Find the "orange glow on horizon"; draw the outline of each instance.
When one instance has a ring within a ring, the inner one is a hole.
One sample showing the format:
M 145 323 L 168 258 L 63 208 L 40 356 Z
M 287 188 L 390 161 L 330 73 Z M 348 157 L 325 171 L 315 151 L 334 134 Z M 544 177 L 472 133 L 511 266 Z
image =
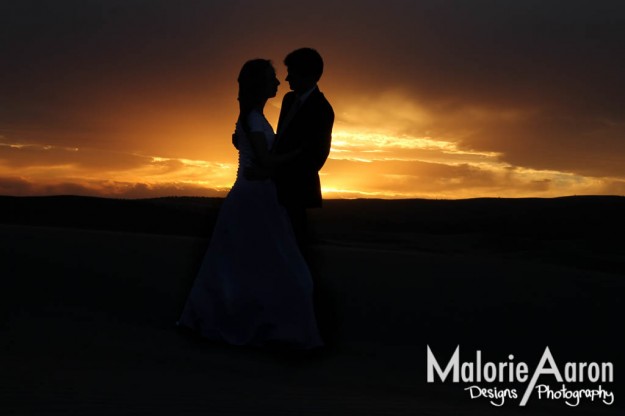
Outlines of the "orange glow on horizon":
M 564 194 L 594 194 L 603 186 L 602 179 L 582 177 L 571 173 L 514 167 L 502 162 L 498 153 L 462 149 L 452 140 L 438 140 L 431 137 L 413 137 L 388 131 L 359 130 L 339 124 L 333 133 L 333 144 L 329 158 L 321 172 L 322 188 L 325 198 L 436 198 L 453 199 L 477 197 L 489 197 L 560 196 Z M 75 193 L 116 197 L 142 197 L 176 195 L 201 196 L 225 196 L 236 177 L 236 152 L 229 148 L 231 162 L 226 162 L 126 153 L 85 148 L 13 143 L 0 143 L 0 149 L 23 157 L 19 180 L 30 185 L 30 194 Z M 0 164 L 0 175 L 6 176 L 15 171 L 15 167 Z M 99 160 L 95 166 L 89 162 Z

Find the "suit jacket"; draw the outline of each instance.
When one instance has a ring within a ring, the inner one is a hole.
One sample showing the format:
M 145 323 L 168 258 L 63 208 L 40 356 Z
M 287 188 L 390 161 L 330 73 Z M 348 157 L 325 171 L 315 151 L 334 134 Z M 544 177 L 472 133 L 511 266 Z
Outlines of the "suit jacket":
M 285 119 L 296 98 L 294 91 L 287 93 L 283 100 L 278 126 L 279 134 L 274 145 L 273 151 L 282 154 L 303 147 L 303 152 L 291 161 L 277 169 L 274 178 L 280 203 L 288 207 L 300 207 L 305 208 L 320 207 L 322 203 L 320 180 L 318 172 L 323 166 L 330 152 L 332 128 L 334 121 L 334 113 L 332 107 L 319 89 L 315 88 L 288 124 L 284 127 Z

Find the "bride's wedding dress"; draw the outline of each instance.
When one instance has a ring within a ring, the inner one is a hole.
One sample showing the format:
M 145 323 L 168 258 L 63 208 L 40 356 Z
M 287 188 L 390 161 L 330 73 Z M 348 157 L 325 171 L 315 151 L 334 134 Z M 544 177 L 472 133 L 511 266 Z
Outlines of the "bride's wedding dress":
M 299 250 L 285 209 L 278 203 L 275 186 L 272 180 L 246 180 L 243 171 L 255 165 L 252 145 L 239 121 L 235 130 L 239 149 L 239 163 L 236 181 L 221 208 L 208 248 L 178 324 L 195 329 L 204 337 L 215 340 L 222 340 L 235 345 L 248 345 L 287 344 L 297 348 L 312 348 L 322 345 L 315 318 L 312 300 L 313 283 L 309 270 Z M 273 144 L 275 137 L 272 127 L 259 111 L 251 111 L 248 120 L 249 131 L 263 132 L 269 149 Z

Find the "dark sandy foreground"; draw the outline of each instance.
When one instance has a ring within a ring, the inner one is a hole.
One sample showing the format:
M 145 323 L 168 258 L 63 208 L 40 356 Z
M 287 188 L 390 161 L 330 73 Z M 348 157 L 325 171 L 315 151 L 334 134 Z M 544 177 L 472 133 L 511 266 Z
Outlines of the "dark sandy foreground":
M 605 386 L 616 393 L 616 406 L 588 402 L 574 409 L 561 402 L 531 400 L 527 408 L 518 408 L 518 400 L 496 409 L 484 399 L 470 400 L 462 385 L 425 383 L 426 344 L 446 360 L 458 344 L 465 360 L 474 360 L 474 350 L 481 349 L 486 360 L 503 361 L 511 353 L 533 366 L 548 344 L 557 361 L 614 361 L 617 381 L 622 375 L 622 322 L 625 287 L 622 274 L 579 268 L 537 259 L 522 251 L 498 253 L 472 251 L 399 249 L 388 245 L 375 247 L 318 244 L 314 251 L 326 298 L 334 305 L 337 336 L 334 349 L 315 356 L 303 357 L 210 344 L 177 332 L 174 325 L 208 240 L 202 238 L 10 225 L 0 225 L 1 286 L 0 345 L 0 415 L 231 415 L 328 415 L 479 415 L 622 414 L 623 388 L 616 384 Z M 450 247 L 464 244 L 461 240 L 438 241 L 427 244 Z

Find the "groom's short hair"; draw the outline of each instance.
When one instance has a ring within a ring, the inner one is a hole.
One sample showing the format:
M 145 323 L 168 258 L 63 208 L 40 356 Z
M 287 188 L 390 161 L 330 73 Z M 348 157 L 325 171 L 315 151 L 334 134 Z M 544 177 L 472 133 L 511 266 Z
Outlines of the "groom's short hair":
M 309 76 L 315 79 L 315 81 L 319 81 L 323 72 L 323 60 L 320 54 L 315 49 L 309 48 L 300 48 L 288 54 L 284 61 L 285 65 L 292 70 L 303 76 Z

